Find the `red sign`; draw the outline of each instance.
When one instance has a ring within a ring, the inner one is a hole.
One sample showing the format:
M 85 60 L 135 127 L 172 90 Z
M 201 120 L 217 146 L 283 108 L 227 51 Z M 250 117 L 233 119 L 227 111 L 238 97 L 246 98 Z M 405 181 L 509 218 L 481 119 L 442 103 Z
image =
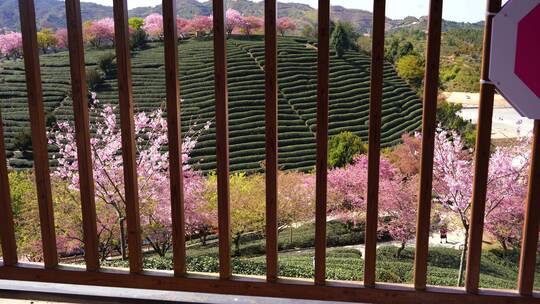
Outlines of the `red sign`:
M 490 69 L 490 79 L 497 87 L 501 93 L 520 114 L 532 119 L 540 119 L 540 0 L 510 0 L 493 19 L 492 43 Z

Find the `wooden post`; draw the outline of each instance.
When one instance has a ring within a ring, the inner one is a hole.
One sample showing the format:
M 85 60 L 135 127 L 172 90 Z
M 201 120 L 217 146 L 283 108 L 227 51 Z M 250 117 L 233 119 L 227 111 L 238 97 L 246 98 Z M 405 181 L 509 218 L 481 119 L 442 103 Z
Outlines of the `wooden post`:
M 436 112 L 438 92 L 439 68 L 441 33 L 442 14 L 443 0 L 431 0 L 428 27 L 428 33 L 426 57 L 426 66 L 424 82 L 423 114 L 422 135 L 422 143 L 419 196 L 417 216 L 416 243 L 415 262 L 414 285 L 417 290 L 424 290 L 426 287 L 427 275 L 427 266 L 430 226 L 430 214 L 432 194 L 433 161 L 434 153 L 434 145 L 436 126 Z
M 384 55 L 385 25 L 386 21 L 385 14 L 385 8 L 386 0 L 374 0 L 373 17 L 372 43 L 371 58 L 371 80 L 370 103 L 369 129 L 368 144 L 368 171 L 367 194 L 366 228 L 365 241 L 364 280 L 364 286 L 375 286 L 376 270 L 377 230 L 378 218 L 379 180 L 380 154 L 381 113 L 383 93 Z
M 329 90 L 329 66 L 330 58 L 329 54 L 330 8 L 329 0 L 319 0 L 318 9 L 318 67 L 317 106 L 317 118 L 316 141 L 317 146 L 316 165 L 316 215 L 315 238 L 315 284 L 325 284 L 326 276 L 326 231 L 327 185 L 328 147 L 328 112 Z
M 43 103 L 42 84 L 40 72 L 39 55 L 37 41 L 37 35 L 34 0 L 19 0 L 19 4 L 25 69 L 31 128 L 32 138 L 32 144 L 39 211 L 43 249 L 44 263 L 46 268 L 55 268 L 58 264 L 52 196 L 48 156 L 48 144 Z
M 219 254 L 220 266 L 220 279 L 228 279 L 232 276 L 230 251 L 231 234 L 230 219 L 229 188 L 229 158 L 228 135 L 228 99 L 227 76 L 227 61 L 225 23 L 225 13 L 223 0 L 213 0 L 214 46 L 215 91 L 216 107 L 216 151 L 217 173 L 218 203 Z
M 173 255 L 174 273 L 178 276 L 183 276 L 186 272 L 185 222 L 184 207 L 184 193 L 183 174 L 181 134 L 179 77 L 176 17 L 176 0 L 163 0 L 163 25 L 166 78 L 167 110 L 168 140 L 169 154 L 170 185 L 171 201 L 171 213 L 173 237 Z
M 540 120 L 535 120 L 534 125 L 534 134 L 532 148 L 528 189 L 528 194 L 526 203 L 521 250 L 518 280 L 518 287 L 519 293 L 523 296 L 531 296 L 533 293 L 536 265 L 536 260 L 539 229 L 540 209 Z
M 277 212 L 278 200 L 277 202 L 278 192 L 278 92 L 277 69 L 277 29 L 276 25 L 277 17 L 277 4 L 276 0 L 265 0 L 265 7 L 265 88 L 266 102 L 265 106 L 266 138 L 266 161 L 265 165 L 266 175 L 266 246 L 267 272 L 267 280 L 273 282 L 277 280 L 278 274 L 278 232 L 277 223 L 278 217 Z
M 127 0 L 114 0 L 113 4 L 115 29 L 115 36 L 117 67 L 118 88 L 120 109 L 120 115 L 124 177 L 126 206 L 127 231 L 130 270 L 133 274 L 142 272 L 142 246 L 139 207 L 138 180 L 136 158 L 135 137 L 134 120 L 133 122 L 134 113 L 132 95 L 132 85 L 129 39 Z
M 4 143 L 3 122 L 0 110 L 0 236 L 3 259 L 5 266 L 12 266 L 16 265 L 18 261 L 14 227 L 11 195 L 7 169 L 5 147 Z
M 473 293 L 478 292 L 480 269 L 480 259 L 481 255 L 485 210 L 489 162 L 490 154 L 492 121 L 494 97 L 495 89 L 493 84 L 482 82 L 480 86 L 480 96 L 477 134 L 475 148 L 475 171 L 473 181 L 472 203 L 470 219 L 470 230 L 469 237 L 465 286 L 467 291 Z M 484 30 L 482 69 L 481 76 L 482 80 L 488 80 L 489 76 L 489 69 L 491 45 L 491 36 L 493 15 L 487 13 Z M 501 0 L 487 0 L 487 12 L 496 13 L 501 9 Z
M 88 93 L 86 81 L 86 76 L 81 13 L 80 4 L 80 0 L 66 0 L 66 10 L 71 78 L 73 106 L 74 114 L 77 148 L 77 158 L 79 173 L 79 181 L 83 227 L 83 235 L 85 259 L 87 270 L 92 271 L 96 271 L 99 267 L 99 259 L 95 197 L 95 189 L 93 175 L 92 156 L 90 142 L 90 138 L 88 104 Z

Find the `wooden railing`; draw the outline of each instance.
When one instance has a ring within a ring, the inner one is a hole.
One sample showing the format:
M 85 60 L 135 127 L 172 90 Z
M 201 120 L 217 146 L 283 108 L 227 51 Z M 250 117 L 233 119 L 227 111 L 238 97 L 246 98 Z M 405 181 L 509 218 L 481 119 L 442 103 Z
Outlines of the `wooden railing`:
M 0 123 L 0 231 L 3 259 L 0 268 L 0 279 L 21 280 L 168 290 L 343 301 L 385 303 L 540 303 L 540 298 L 533 294 L 540 210 L 540 122 L 535 122 L 532 159 L 517 291 L 508 291 L 479 289 L 480 265 L 494 91 L 493 84 L 482 82 L 477 137 L 469 246 L 465 288 L 426 286 L 427 271 L 429 224 L 432 194 L 432 179 L 443 0 L 430 0 L 423 112 L 421 165 L 414 277 L 414 286 L 385 284 L 375 281 L 380 144 L 385 22 L 385 0 L 374 0 L 374 7 L 369 134 L 369 151 L 366 244 L 364 282 L 347 282 L 327 281 L 325 260 L 326 240 L 327 164 L 329 66 L 329 36 L 330 12 L 329 0 L 319 0 L 317 133 L 315 278 L 311 280 L 278 278 L 277 215 L 278 124 L 276 0 L 265 0 L 266 147 L 266 222 L 267 278 L 232 276 L 230 253 L 231 227 L 229 189 L 227 62 L 224 11 L 223 0 L 213 0 L 214 44 L 219 234 L 219 275 L 186 273 L 185 226 L 181 169 L 180 94 L 176 25 L 176 0 L 163 0 L 164 34 L 170 166 L 174 272 L 143 271 L 142 261 L 133 115 L 132 85 L 126 0 L 114 0 L 115 41 L 118 72 L 118 80 L 129 251 L 129 271 L 101 269 L 98 258 L 93 174 L 91 162 L 89 124 L 82 35 L 82 24 L 79 0 L 66 0 L 72 92 L 78 154 L 86 268 L 59 266 L 56 244 L 38 49 L 37 45 L 34 0 L 19 0 L 27 87 L 44 260 L 44 264 L 27 264 L 18 262 L 2 128 Z M 492 15 L 501 9 L 501 0 L 488 0 L 484 38 L 482 77 L 486 80 L 489 70 L 489 56 Z

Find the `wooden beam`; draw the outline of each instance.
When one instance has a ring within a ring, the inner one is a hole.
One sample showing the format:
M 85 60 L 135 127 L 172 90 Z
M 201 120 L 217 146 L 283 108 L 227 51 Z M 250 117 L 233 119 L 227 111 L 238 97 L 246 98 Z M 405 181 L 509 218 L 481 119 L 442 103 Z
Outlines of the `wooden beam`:
M 79 181 L 83 227 L 83 237 L 85 258 L 87 270 L 92 271 L 96 271 L 99 267 L 99 259 L 95 197 L 95 189 L 93 177 L 93 173 L 92 156 L 90 142 L 89 118 L 88 107 L 88 91 L 86 81 L 86 76 L 81 13 L 80 0 L 66 0 L 66 10 L 71 78 L 72 94 L 77 147 L 77 158 L 79 174 Z
M 475 171 L 473 179 L 472 208 L 471 208 L 469 237 L 465 286 L 467 291 L 473 293 L 478 291 L 480 271 L 480 260 L 482 249 L 482 244 L 485 210 L 489 162 L 490 156 L 491 136 L 494 96 L 495 89 L 493 84 L 482 82 L 480 86 L 480 97 L 477 127 L 477 134 L 475 148 Z M 481 78 L 484 80 L 489 80 L 489 71 L 491 44 L 492 21 L 494 16 L 487 13 L 484 28 L 483 53 Z M 501 0 L 487 0 L 487 12 L 496 13 L 501 9 Z
M 326 276 L 326 224 L 327 202 L 327 177 L 328 155 L 328 111 L 329 89 L 329 64 L 330 60 L 329 55 L 330 7 L 329 0 L 319 0 L 318 7 L 318 74 L 317 97 L 317 118 L 316 141 L 317 146 L 316 165 L 316 215 L 315 238 L 315 282 L 318 284 L 325 284 Z
M 431 209 L 434 145 L 436 125 L 436 113 L 438 93 L 439 67 L 441 34 L 442 14 L 443 0 L 431 0 L 428 25 L 428 34 L 426 56 L 426 66 L 424 82 L 423 112 L 422 135 L 422 144 L 420 178 L 419 200 L 418 202 L 415 257 L 415 264 L 414 283 L 416 289 L 421 290 L 426 289 L 427 273 L 427 266 L 430 226 L 430 213 Z
M 534 134 L 532 147 L 528 189 L 528 193 L 525 210 L 525 221 L 524 221 L 518 281 L 518 289 L 520 294 L 524 296 L 531 296 L 533 292 L 535 276 L 538 239 L 540 214 L 540 124 L 540 120 L 535 120 L 534 125 Z
M 277 280 L 278 274 L 278 228 L 277 226 L 278 214 L 277 208 L 278 204 L 278 91 L 277 68 L 277 0 L 265 0 L 265 7 L 265 92 L 266 102 L 265 106 L 266 150 L 266 161 L 265 165 L 266 177 L 266 249 L 267 271 L 267 279 L 272 282 Z
M 37 35 L 34 0 L 19 0 L 19 5 L 25 69 L 31 128 L 35 178 L 39 211 L 43 249 L 44 263 L 46 268 L 54 268 L 58 264 L 52 196 L 48 156 L 48 141 L 46 133 L 46 128 L 44 111 L 38 47 L 37 42 Z
M 164 42 L 167 109 L 168 140 L 169 156 L 170 187 L 171 201 L 171 211 L 173 238 L 173 260 L 175 275 L 181 276 L 185 274 L 186 270 L 185 224 L 184 203 L 184 194 L 182 152 L 180 110 L 179 70 L 178 65 L 178 55 L 176 17 L 176 0 L 163 0 L 163 26 Z
M 470 294 L 460 288 L 448 287 L 427 287 L 425 291 L 419 291 L 408 285 L 380 284 L 373 288 L 365 288 L 358 282 L 328 281 L 326 285 L 317 285 L 311 281 L 300 279 L 280 279 L 275 283 L 267 283 L 266 278 L 256 277 L 233 277 L 229 280 L 220 280 L 217 276 L 209 274 L 189 274 L 185 277 L 175 277 L 171 272 L 155 271 L 145 271 L 141 274 L 135 275 L 125 271 L 110 269 L 104 269 L 97 272 L 85 272 L 73 267 L 61 266 L 57 269 L 49 270 L 21 263 L 19 267 L 3 267 L 0 271 L 0 279 L 20 280 L 59 283 L 91 285 L 99 286 L 106 282 L 107 286 L 118 287 L 208 293 L 229 294 L 249 296 L 282 297 L 297 299 L 374 303 L 410 304 L 414 303 L 461 304 L 540 304 L 540 299 L 538 293 L 533 297 L 524 297 L 513 291 L 491 290 L 482 290 L 477 294 Z
M 231 232 L 230 221 L 229 186 L 229 172 L 228 105 L 227 70 L 227 60 L 225 24 L 225 13 L 223 0 L 213 0 L 213 14 L 214 58 L 215 80 L 216 120 L 216 151 L 217 173 L 218 203 L 218 220 L 219 242 L 220 275 L 222 279 L 228 279 L 232 276 L 230 253 Z
M 371 79 L 368 148 L 368 171 L 366 225 L 365 240 L 364 281 L 364 286 L 374 286 L 376 278 L 376 261 L 377 239 L 378 211 L 379 189 L 380 146 L 381 126 L 381 113 L 383 94 L 384 54 L 385 28 L 386 21 L 385 14 L 385 10 L 386 0 L 375 0 L 373 10 L 372 50 L 371 51 Z
M 130 272 L 137 273 L 142 272 L 142 246 L 139 207 L 138 180 L 136 158 L 135 135 L 134 123 L 133 119 L 134 115 L 134 109 L 132 91 L 131 63 L 130 58 L 129 35 L 128 17 L 127 0 L 114 0 L 113 5 L 115 29 L 115 37 L 117 68 L 118 87 L 120 110 L 120 115 L 124 177 L 126 206 L 127 234 L 129 253 Z
M 2 115 L 0 110 L 0 236 L 2 252 L 2 256 L 5 266 L 12 266 L 16 265 L 18 261 L 14 227 L 12 204 L 8 174 L 7 165 L 7 160 L 5 150 Z

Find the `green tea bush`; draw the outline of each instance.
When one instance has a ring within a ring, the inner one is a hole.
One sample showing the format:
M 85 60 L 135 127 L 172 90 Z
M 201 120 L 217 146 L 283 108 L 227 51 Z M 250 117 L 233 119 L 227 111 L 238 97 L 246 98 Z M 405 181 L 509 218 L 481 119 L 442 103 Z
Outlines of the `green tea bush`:
M 351 163 L 356 155 L 367 152 L 367 146 L 363 144 L 360 138 L 356 135 L 350 132 L 342 132 L 337 135 L 330 138 L 329 142 L 328 151 L 329 157 L 328 161 L 329 167 L 334 168 L 339 167 L 343 167 Z

